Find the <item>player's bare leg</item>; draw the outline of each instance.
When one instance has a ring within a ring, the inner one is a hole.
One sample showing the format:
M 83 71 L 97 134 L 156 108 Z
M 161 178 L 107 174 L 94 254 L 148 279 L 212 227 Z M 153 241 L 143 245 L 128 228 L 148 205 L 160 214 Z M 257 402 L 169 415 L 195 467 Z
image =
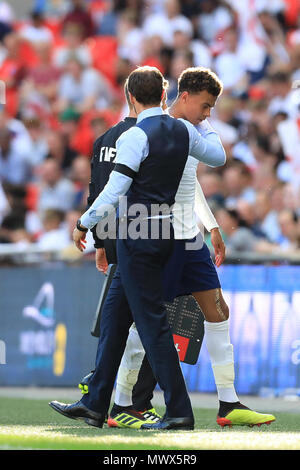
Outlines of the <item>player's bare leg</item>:
M 217 418 L 217 423 L 222 426 L 243 425 L 247 425 L 251 426 L 265 424 L 269 424 L 276 419 L 273 415 L 258 413 L 241 404 L 235 390 L 234 383 L 234 362 L 233 347 L 230 342 L 229 325 L 229 309 L 223 297 L 222 290 L 220 288 L 192 293 L 198 303 L 204 315 L 205 341 L 211 362 L 217 390 L 220 405 Z

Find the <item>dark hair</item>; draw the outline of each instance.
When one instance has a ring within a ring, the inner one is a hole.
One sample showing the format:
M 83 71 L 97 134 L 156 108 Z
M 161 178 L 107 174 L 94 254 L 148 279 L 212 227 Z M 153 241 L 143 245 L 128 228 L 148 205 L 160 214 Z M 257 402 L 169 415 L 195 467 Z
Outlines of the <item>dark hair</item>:
M 240 174 L 243 176 L 251 177 L 251 172 L 248 166 L 242 161 L 238 159 L 234 158 L 232 160 L 225 164 L 225 171 L 229 169 L 236 169 L 240 170 Z
M 1 227 L 7 230 L 16 230 L 23 229 L 25 226 L 25 211 L 13 211 L 4 217 L 2 222 Z
M 156 67 L 145 66 L 139 67 L 130 74 L 128 78 L 128 90 L 135 98 L 138 102 L 144 105 L 156 105 L 160 104 L 164 87 L 164 78 L 160 71 Z
M 43 221 L 47 220 L 47 221 L 51 220 L 51 221 L 55 220 L 59 222 L 60 223 L 64 221 L 65 215 L 64 211 L 57 209 L 52 208 L 54 209 L 48 208 L 50 209 L 46 209 L 43 214 Z
M 231 218 L 235 220 L 239 228 L 240 227 L 249 227 L 246 221 L 244 220 L 236 209 L 226 208 L 224 208 L 224 209 Z
M 272 73 L 268 76 L 270 77 L 268 77 L 271 82 L 282 83 L 288 83 L 290 79 L 290 75 L 288 72 L 281 70 L 279 70 Z
M 179 77 L 178 82 L 178 92 L 179 94 L 185 91 L 196 94 L 202 91 L 206 91 L 213 96 L 218 97 L 221 93 L 223 89 L 223 85 L 221 81 L 214 72 L 209 69 L 202 67 L 191 67 L 184 70 Z

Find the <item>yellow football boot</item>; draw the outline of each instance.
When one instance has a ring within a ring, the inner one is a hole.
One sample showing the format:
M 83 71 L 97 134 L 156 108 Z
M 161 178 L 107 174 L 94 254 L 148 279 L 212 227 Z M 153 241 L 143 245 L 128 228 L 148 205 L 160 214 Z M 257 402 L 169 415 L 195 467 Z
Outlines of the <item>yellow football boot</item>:
M 276 418 L 271 414 L 264 414 L 256 412 L 246 407 L 241 408 L 235 408 L 227 413 L 224 417 L 217 416 L 217 424 L 223 427 L 226 426 L 249 426 L 251 427 L 256 426 L 260 426 L 263 424 L 271 424 Z
M 155 422 L 159 421 L 162 417 L 163 416 L 159 415 L 155 409 L 156 408 L 152 408 L 148 410 L 146 410 L 142 412 L 141 413 L 145 419 L 149 422 Z
M 144 418 L 142 414 L 132 409 L 128 410 L 121 411 L 115 415 L 109 416 L 107 421 L 108 427 L 117 428 L 123 428 L 140 429 L 143 424 L 149 423 L 153 423 L 153 421 L 148 420 Z

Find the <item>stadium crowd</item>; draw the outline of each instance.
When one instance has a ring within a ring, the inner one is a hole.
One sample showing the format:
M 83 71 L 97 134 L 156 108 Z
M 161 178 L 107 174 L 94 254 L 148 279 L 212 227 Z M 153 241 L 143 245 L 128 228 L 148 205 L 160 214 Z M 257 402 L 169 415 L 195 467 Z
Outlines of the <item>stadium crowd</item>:
M 211 115 L 210 123 L 220 135 L 227 154 L 226 166 L 215 169 L 199 164 L 198 179 L 220 226 L 228 252 L 300 253 L 300 4 L 295 0 L 34 0 L 26 18 L 19 18 L 8 2 L 0 1 L 0 218 L 0 248 L 9 244 L 24 247 L 31 245 L 44 250 L 60 250 L 66 258 L 75 254 L 71 236 L 76 220 L 85 209 L 89 183 L 93 140 L 126 115 L 127 107 L 123 94 L 124 80 L 137 65 L 150 65 L 158 67 L 169 81 L 168 103 L 175 99 L 177 91 L 177 79 L 184 69 L 191 66 L 209 67 L 218 74 L 224 85 L 224 91 Z M 94 252 L 93 241 L 89 236 L 87 253 Z

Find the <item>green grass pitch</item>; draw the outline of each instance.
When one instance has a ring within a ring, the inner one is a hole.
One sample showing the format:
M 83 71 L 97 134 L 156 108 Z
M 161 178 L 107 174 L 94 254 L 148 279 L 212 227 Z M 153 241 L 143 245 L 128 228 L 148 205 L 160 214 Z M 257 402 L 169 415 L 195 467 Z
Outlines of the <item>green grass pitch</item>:
M 1 398 L 0 413 L 0 450 L 36 449 L 51 450 L 63 449 L 68 450 L 200 450 L 300 450 L 300 413 L 290 413 L 274 412 L 277 420 L 269 426 L 265 425 L 252 428 L 247 427 L 221 428 L 215 422 L 216 410 L 210 409 L 195 409 L 196 426 L 194 431 L 170 432 L 139 431 L 128 429 L 111 429 L 105 426 L 101 429 L 88 426 L 82 422 L 68 419 L 58 414 L 49 407 L 47 400 L 8 398 Z

